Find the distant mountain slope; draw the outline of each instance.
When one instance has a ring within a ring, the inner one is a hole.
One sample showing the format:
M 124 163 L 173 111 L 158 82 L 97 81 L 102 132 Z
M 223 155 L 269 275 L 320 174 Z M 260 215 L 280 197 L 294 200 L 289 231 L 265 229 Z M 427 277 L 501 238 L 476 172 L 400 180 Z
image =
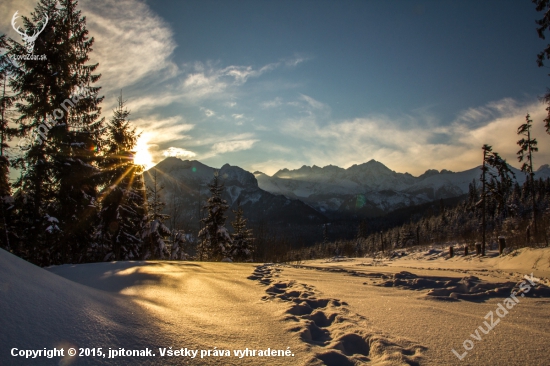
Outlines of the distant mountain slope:
M 227 201 L 231 208 L 235 209 L 239 200 L 246 217 L 252 222 L 267 222 L 271 224 L 293 225 L 306 224 L 321 224 L 326 221 L 326 217 L 311 207 L 299 200 L 273 194 L 260 188 L 254 175 L 236 166 L 225 165 L 218 170 L 196 161 L 183 160 L 173 157 L 169 157 L 144 173 L 147 186 L 152 184 L 152 173 L 156 170 L 158 182 L 165 187 L 161 194 L 162 198 L 167 204 L 165 212 L 173 216 L 177 216 L 176 220 L 194 230 L 198 228 L 199 218 L 205 215 L 202 208 L 210 195 L 208 185 L 212 180 L 217 170 L 225 189 L 223 197 Z M 228 216 L 232 218 L 232 213 L 228 211 Z
M 261 188 L 272 193 L 299 199 L 320 211 L 330 216 L 350 214 L 358 214 L 370 216 L 380 215 L 401 208 L 424 203 L 444 198 L 456 197 L 467 193 L 469 185 L 473 180 L 479 180 L 481 174 L 479 167 L 460 172 L 429 170 L 420 176 L 415 177 L 408 173 L 398 173 L 391 170 L 379 162 L 372 160 L 366 163 L 345 169 L 330 165 L 322 168 L 305 166 L 295 170 L 282 169 L 271 177 L 261 172 L 254 173 Z M 550 169 L 549 165 L 542 165 L 536 173 L 536 178 L 550 178 Z M 518 169 L 512 168 L 519 183 L 524 183 L 525 175 Z

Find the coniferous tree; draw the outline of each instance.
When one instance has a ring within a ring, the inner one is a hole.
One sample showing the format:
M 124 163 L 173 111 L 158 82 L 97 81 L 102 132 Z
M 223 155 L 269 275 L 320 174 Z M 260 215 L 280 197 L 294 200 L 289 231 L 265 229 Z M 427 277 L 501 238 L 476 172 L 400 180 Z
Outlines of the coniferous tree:
M 227 257 L 232 241 L 230 235 L 225 227 L 226 216 L 224 215 L 229 206 L 226 201 L 221 196 L 225 187 L 219 181 L 218 173 L 216 171 L 212 183 L 208 185 L 211 195 L 206 204 L 203 208 L 207 211 L 207 217 L 201 220 L 203 227 L 199 233 L 199 254 L 201 260 L 219 261 Z
M 13 96 L 9 93 L 8 80 L 9 76 L 13 69 L 13 65 L 9 59 L 9 54 L 7 53 L 8 45 L 6 38 L 3 34 L 0 38 L 0 247 L 4 248 L 9 251 L 14 251 L 13 244 L 17 243 L 15 239 L 16 234 L 13 221 L 13 198 L 11 194 L 11 188 L 9 180 L 9 156 L 5 153 L 9 147 L 8 143 L 12 138 L 16 131 L 9 126 L 10 118 L 10 110 L 13 104 Z
M 169 251 L 166 244 L 166 238 L 171 235 L 170 229 L 164 225 L 164 221 L 169 218 L 169 215 L 163 214 L 162 211 L 165 205 L 161 198 L 160 193 L 164 188 L 158 180 L 158 173 L 156 168 L 153 168 L 145 174 L 149 174 L 152 180 L 151 185 L 147 187 L 147 212 L 146 221 L 141 236 L 143 240 L 143 259 L 166 259 L 169 255 Z
M 492 150 L 492 147 L 486 144 L 484 144 L 482 148 L 483 152 L 483 159 L 481 180 L 482 184 L 481 200 L 482 210 L 482 222 L 481 226 L 482 232 L 482 246 L 481 253 L 484 257 L 485 253 L 486 239 L 486 220 L 487 198 L 487 173 L 489 169 L 487 163 L 489 157 Z
M 544 12 L 544 16 L 540 19 L 536 20 L 536 24 L 538 25 L 537 30 L 538 37 L 544 40 L 545 38 L 545 32 L 549 29 L 550 25 L 550 0 L 532 0 L 533 3 L 536 4 L 536 10 L 540 12 Z M 547 116 L 544 120 L 546 131 L 550 135 L 550 89 L 547 89 L 547 91 L 541 99 L 547 106 L 546 111 L 548 112 Z M 550 44 L 547 44 L 544 50 L 537 54 L 537 65 L 543 68 L 545 60 L 550 59 Z
M 45 28 L 35 43 L 34 53 L 46 56 L 47 62 L 32 60 L 20 60 L 15 62 L 15 70 L 9 84 L 15 94 L 17 110 L 20 116 L 17 121 L 19 138 L 30 138 L 30 143 L 22 156 L 15 160 L 15 164 L 22 172 L 15 185 L 15 195 L 20 227 L 24 228 L 25 257 L 40 265 L 86 261 L 87 251 L 94 241 L 94 234 L 97 223 L 98 167 L 100 135 L 103 120 L 99 119 L 101 98 L 96 97 L 100 88 L 91 85 L 99 80 L 100 75 L 93 74 L 98 65 L 87 64 L 93 43 L 93 38 L 89 38 L 85 19 L 77 9 L 75 0 L 40 0 L 32 15 L 32 19 L 20 18 L 27 32 Z M 17 41 L 9 40 L 9 53 L 16 56 L 27 52 Z M 82 85 L 91 93 L 82 94 Z
M 142 249 L 141 233 L 146 215 L 145 198 L 145 190 L 142 173 L 143 167 L 133 163 L 134 151 L 138 136 L 128 121 L 129 112 L 125 107 L 125 102 L 120 94 L 118 101 L 118 108 L 113 112 L 113 116 L 107 125 L 106 132 L 106 138 L 103 144 L 104 154 L 101 164 L 103 180 L 105 188 L 101 194 L 100 224 L 96 236 L 98 240 L 96 252 L 98 256 L 97 260 L 134 260 L 141 257 Z
M 534 180 L 533 159 L 533 152 L 538 152 L 537 142 L 536 138 L 532 139 L 531 134 L 532 121 L 529 114 L 526 115 L 526 122 L 518 127 L 517 134 L 528 137 L 520 139 L 517 143 L 520 147 L 520 149 L 517 153 L 519 162 L 526 160 L 520 170 L 526 174 L 529 182 L 532 205 L 532 216 L 534 225 L 535 237 L 537 234 L 537 225 L 536 206 Z
M 171 260 L 186 260 L 189 255 L 185 252 L 185 248 L 187 244 L 187 241 L 185 236 L 185 232 L 182 230 L 172 230 L 172 241 L 170 257 Z
M 232 236 L 232 242 L 230 250 L 230 256 L 234 261 L 243 262 L 251 260 L 253 253 L 253 245 L 252 230 L 247 228 L 247 221 L 244 217 L 244 213 L 239 201 L 237 210 L 232 212 L 235 214 L 235 220 L 231 224 L 234 230 Z
M 489 183 L 488 188 L 492 198 L 496 203 L 501 215 L 507 215 L 507 199 L 513 187 L 513 179 L 515 179 L 515 175 L 505 160 L 497 152 L 493 152 L 488 158 L 488 163 L 496 173 L 490 172 L 494 179 Z

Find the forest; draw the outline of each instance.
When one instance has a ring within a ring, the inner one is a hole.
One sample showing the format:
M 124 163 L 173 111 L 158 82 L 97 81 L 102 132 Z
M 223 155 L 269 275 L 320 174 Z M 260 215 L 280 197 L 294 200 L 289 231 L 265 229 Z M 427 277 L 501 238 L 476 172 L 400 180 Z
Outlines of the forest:
M 69 263 L 148 259 L 188 259 L 218 261 L 272 261 L 281 262 L 330 256 L 362 256 L 379 252 L 390 254 L 397 249 L 418 245 L 441 244 L 473 246 L 478 241 L 482 246 L 482 254 L 502 236 L 506 237 L 510 247 L 548 246 L 550 211 L 550 180 L 535 180 L 533 164 L 536 159 L 538 139 L 531 134 L 533 123 L 545 123 L 546 132 L 550 133 L 550 91 L 541 98 L 549 114 L 544 121 L 532 121 L 528 114 L 524 122 L 518 121 L 518 161 L 523 163 L 521 170 L 527 178 L 522 186 L 516 182 L 507 162 L 487 144 L 480 147 L 480 179 L 472 181 L 467 197 L 448 207 L 442 202 L 431 205 L 429 211 L 411 208 L 407 219 L 375 218 L 353 223 L 354 237 L 338 236 L 327 223 L 321 231 L 300 232 L 297 237 L 309 236 L 319 238 L 316 245 L 306 245 L 270 229 L 269 223 L 249 226 L 240 207 L 233 212 L 234 222 L 226 225 L 227 202 L 222 198 L 224 182 L 215 174 L 209 187 L 210 195 L 204 207 L 199 231 L 196 236 L 165 224 L 169 219 L 160 193 L 163 187 L 154 180 L 150 186 L 145 186 L 143 166 L 134 163 L 135 147 L 139 135 L 131 123 L 122 90 L 118 99 L 118 105 L 109 118 L 102 117 L 101 77 L 98 64 L 89 64 L 94 42 L 86 27 L 86 19 L 73 0 L 40 0 L 31 18 L 13 16 L 29 32 L 40 33 L 40 37 L 23 44 L 4 35 L 0 36 L 0 231 L 0 247 L 39 266 Z M 539 36 L 543 39 L 550 22 L 548 12 L 537 23 Z M 550 46 L 538 55 L 539 67 L 550 57 Z M 545 1 L 539 1 L 537 11 L 546 9 Z M 31 52 L 37 57 L 23 57 Z

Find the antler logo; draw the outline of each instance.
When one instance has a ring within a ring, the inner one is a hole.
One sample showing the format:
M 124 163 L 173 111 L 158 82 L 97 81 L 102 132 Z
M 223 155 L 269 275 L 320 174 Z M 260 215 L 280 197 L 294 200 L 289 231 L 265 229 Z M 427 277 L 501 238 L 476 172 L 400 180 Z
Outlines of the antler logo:
M 12 26 L 17 33 L 21 35 L 22 39 L 26 46 L 27 52 L 28 54 L 32 54 L 33 52 L 35 42 L 39 34 L 44 30 L 49 19 L 47 15 L 44 15 L 45 17 L 42 28 L 40 31 L 35 31 L 33 35 L 31 36 L 27 35 L 26 33 L 19 30 L 19 26 L 17 28 L 15 23 L 18 16 L 18 11 L 16 11 L 12 18 L 12 23 L 11 21 Z

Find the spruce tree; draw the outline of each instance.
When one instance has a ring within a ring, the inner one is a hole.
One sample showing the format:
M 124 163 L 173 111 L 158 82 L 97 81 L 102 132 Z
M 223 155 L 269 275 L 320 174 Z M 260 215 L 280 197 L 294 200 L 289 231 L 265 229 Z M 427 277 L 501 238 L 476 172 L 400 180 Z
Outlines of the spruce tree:
M 537 142 L 536 138 L 532 140 L 531 135 L 532 121 L 529 114 L 526 115 L 526 122 L 518 127 L 517 134 L 526 136 L 516 142 L 520 146 L 520 150 L 517 153 L 519 162 L 526 160 L 521 167 L 521 171 L 525 173 L 527 176 L 530 188 L 532 207 L 532 216 L 534 227 L 535 237 L 537 234 L 537 221 L 536 208 L 535 191 L 534 180 L 533 159 L 533 152 L 538 152 Z
M 487 198 L 487 186 L 488 180 L 487 173 L 489 169 L 488 166 L 487 161 L 493 148 L 485 143 L 482 148 L 483 152 L 483 159 L 481 180 L 482 184 L 481 200 L 482 208 L 482 244 L 481 255 L 483 256 L 485 255 L 486 239 L 486 220 Z
M 247 221 L 244 217 L 244 213 L 239 201 L 237 209 L 232 212 L 235 214 L 235 220 L 231 224 L 234 231 L 232 235 L 231 234 L 232 242 L 230 252 L 230 257 L 235 261 L 240 262 L 251 261 L 253 253 L 253 245 L 252 230 L 247 228 Z
M 536 28 L 539 38 L 545 40 L 545 32 L 549 29 L 550 25 L 550 0 L 532 0 L 533 3 L 536 4 L 536 10 L 545 14 L 541 19 L 536 20 L 537 28 Z M 548 112 L 547 116 L 544 120 L 545 128 L 547 133 L 550 134 L 550 89 L 547 89 L 547 91 L 541 99 L 547 106 L 546 111 Z M 550 60 L 550 44 L 547 44 L 544 50 L 537 54 L 537 65 L 543 68 L 545 60 Z
M 13 105 L 13 97 L 10 93 L 8 83 L 9 76 L 13 69 L 13 66 L 9 59 L 8 48 L 8 43 L 6 38 L 3 34 L 0 38 L 0 247 L 13 252 L 16 242 L 15 238 L 16 234 L 13 225 L 13 198 L 11 194 L 11 188 L 9 180 L 9 168 L 10 164 L 9 157 L 6 153 L 9 147 L 8 143 L 12 138 L 16 131 L 10 127 L 11 108 Z
M 143 167 L 133 163 L 134 150 L 138 137 L 128 120 L 129 112 L 125 107 L 125 102 L 121 94 L 118 98 L 118 107 L 113 112 L 113 116 L 107 125 L 105 141 L 103 143 L 104 154 L 101 164 L 104 189 L 101 194 L 100 223 L 96 237 L 98 242 L 95 252 L 98 260 L 134 260 L 140 258 L 142 253 L 142 245 L 141 234 L 146 215 L 145 198 L 145 190 L 142 173 Z
M 219 181 L 218 174 L 216 171 L 212 183 L 208 185 L 211 195 L 206 204 L 203 208 L 207 211 L 207 217 L 201 220 L 203 227 L 199 233 L 199 259 L 204 260 L 219 261 L 228 256 L 232 240 L 225 226 L 226 216 L 224 215 L 228 208 L 227 202 L 221 196 L 225 187 Z
M 170 217 L 162 212 L 165 204 L 162 200 L 160 194 L 164 188 L 158 180 L 158 173 L 156 168 L 152 168 L 151 171 L 145 172 L 152 177 L 151 185 L 147 187 L 147 194 L 148 198 L 146 219 L 141 236 L 144 245 L 143 252 L 143 259 L 166 259 L 169 255 L 169 251 L 164 240 L 171 235 L 170 229 L 162 223 Z
M 182 230 L 172 230 L 172 241 L 170 257 L 171 260 L 186 260 L 188 255 L 185 251 L 185 247 L 187 243 L 185 236 L 185 232 Z
M 88 250 L 94 244 L 94 235 L 97 224 L 97 198 L 100 181 L 98 163 L 103 119 L 99 119 L 101 98 L 96 97 L 100 88 L 91 85 L 99 80 L 100 75 L 94 73 L 98 64 L 87 64 L 94 40 L 88 37 L 85 19 L 77 9 L 75 0 L 40 0 L 30 20 L 22 16 L 23 25 L 27 32 L 42 28 L 45 16 L 49 19 L 34 48 L 35 54 L 46 56 L 46 60 L 21 60 L 16 62 L 16 69 L 10 82 L 17 101 L 16 108 L 20 116 L 17 121 L 19 138 L 31 138 L 31 144 L 21 157 L 15 160 L 15 164 L 22 172 L 15 185 L 15 196 L 20 225 L 25 228 L 23 240 L 27 258 L 40 265 L 86 261 Z M 10 41 L 10 53 L 14 55 L 26 53 L 25 47 L 14 41 Z M 83 85 L 91 92 L 84 95 L 78 91 Z
M 487 163 L 493 170 L 489 172 L 492 178 L 487 185 L 488 193 L 490 197 L 496 204 L 500 214 L 506 217 L 507 211 L 507 199 L 511 191 L 513 184 L 513 179 L 515 175 L 505 160 L 496 152 L 491 152 L 487 157 Z

